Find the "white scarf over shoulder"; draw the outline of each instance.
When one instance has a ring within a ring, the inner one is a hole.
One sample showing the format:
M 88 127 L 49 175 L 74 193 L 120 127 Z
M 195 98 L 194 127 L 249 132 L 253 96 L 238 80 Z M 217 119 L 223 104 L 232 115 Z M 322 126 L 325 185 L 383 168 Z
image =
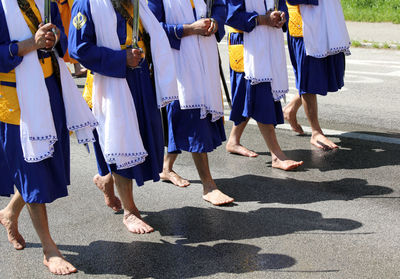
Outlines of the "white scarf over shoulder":
M 98 132 L 100 144 L 107 164 L 116 164 L 118 169 L 124 169 L 132 167 L 143 162 L 147 154 L 141 138 L 135 106 L 126 78 L 113 78 L 95 73 L 94 77 L 92 98 L 94 115 L 99 122 Z M 157 101 L 159 108 L 174 100 L 178 99 L 175 66 L 168 40 L 164 31 L 159 23 L 147 6 L 146 0 L 140 0 L 140 16 L 144 27 L 151 37 L 151 46 L 156 82 Z M 117 19 L 115 11 L 110 0 L 90 0 L 91 13 L 94 24 L 98 46 L 116 50 L 121 50 L 117 32 Z
M 207 114 L 211 114 L 212 121 L 216 121 L 224 115 L 221 93 L 221 90 L 217 43 L 215 36 L 206 37 L 197 35 L 193 35 L 181 38 L 181 43 L 180 50 L 173 50 L 177 71 L 179 98 L 181 109 L 193 109 L 200 108 L 200 119 L 206 118 Z M 189 24 L 200 18 L 205 17 L 206 13 L 206 5 L 204 0 L 194 0 L 197 19 L 194 15 L 190 0 L 163 0 L 166 19 L 166 23 L 171 24 Z M 223 29 L 223 26 L 218 27 Z
M 349 56 L 350 52 L 349 50 L 351 43 L 345 21 L 340 0 L 319 0 L 318 6 L 312 5 L 300 5 L 300 10 L 302 15 L 304 42 L 306 50 L 306 54 L 318 58 L 322 58 L 342 52 Z
M 244 32 L 244 62 L 245 78 L 251 81 L 252 86 L 253 85 L 264 82 L 271 82 L 272 93 L 275 101 L 280 100 L 289 91 L 284 40 L 284 35 L 281 29 L 264 25 L 260 25 L 255 27 L 250 33 Z M 256 12 L 259 14 L 266 14 L 266 5 L 268 10 L 274 8 L 274 0 L 245 0 L 246 12 Z
M 24 159 L 28 162 L 38 162 L 53 156 L 54 149 L 53 145 L 57 140 L 57 136 L 52 114 L 48 90 L 46 86 L 44 75 L 38 57 L 37 52 L 33 51 L 25 55 L 21 63 L 15 68 L 16 78 L 16 86 L 20 109 L 21 110 L 20 133 Z M 60 70 L 62 93 L 66 116 L 67 126 L 68 129 L 75 132 L 79 143 L 86 143 L 94 141 L 93 133 L 92 132 L 97 123 L 81 94 L 77 88 L 65 63 L 62 59 L 58 57 L 58 61 Z M 22 41 L 33 36 L 21 12 L 16 0 L 1 0 L 5 14 L 7 25 L 11 40 Z M 43 18 L 44 0 L 34 0 Z

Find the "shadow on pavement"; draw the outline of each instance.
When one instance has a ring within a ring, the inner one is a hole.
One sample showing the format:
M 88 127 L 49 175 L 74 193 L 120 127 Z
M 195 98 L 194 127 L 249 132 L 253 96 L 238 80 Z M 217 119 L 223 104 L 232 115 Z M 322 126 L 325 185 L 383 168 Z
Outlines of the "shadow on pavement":
M 333 181 L 319 182 L 303 181 L 290 178 L 280 179 L 254 175 L 245 175 L 237 177 L 224 179 L 216 179 L 215 181 L 219 188 L 225 193 L 235 198 L 235 201 L 241 202 L 256 201 L 262 203 L 302 204 L 312 203 L 316 202 L 332 200 L 353 200 L 360 197 L 384 195 L 392 193 L 392 189 L 388 187 L 373 185 L 368 185 L 367 181 L 362 179 L 348 178 Z M 191 182 L 196 184 L 196 181 Z
M 208 276 L 219 273 L 242 274 L 256 271 L 273 270 L 287 268 L 296 264 L 296 260 L 286 255 L 278 254 L 259 254 L 261 248 L 252 245 L 233 243 L 221 243 L 210 246 L 205 245 L 191 246 L 169 243 L 161 240 L 162 243 L 136 241 L 131 243 L 127 243 L 104 241 L 94 241 L 87 246 L 57 245 L 67 259 L 81 272 L 88 274 L 104 274 L 115 275 L 125 275 L 134 278 L 191 278 L 201 276 Z M 28 247 L 40 246 L 40 244 L 28 244 Z M 68 251 L 73 253 L 64 253 Z
M 301 149 L 297 150 L 284 150 L 285 154 L 290 158 L 296 160 L 303 160 L 304 162 L 303 168 L 308 169 L 318 169 L 321 171 L 327 171 L 345 169 L 370 169 L 385 166 L 396 166 L 400 164 L 400 150 L 399 145 L 393 144 L 357 140 L 355 139 L 341 138 L 341 142 L 337 143 L 340 147 L 340 149 L 329 151 L 323 151 L 312 148 L 308 150 Z
M 228 240 L 233 241 L 238 240 L 255 239 L 268 236 L 278 236 L 300 232 L 315 231 L 319 230 L 333 232 L 340 232 L 353 230 L 362 227 L 361 223 L 350 219 L 330 218 L 323 218 L 320 212 L 291 208 L 262 208 L 254 211 L 246 212 L 237 212 L 214 208 L 182 207 L 184 208 L 170 209 L 159 212 L 148 212 L 145 220 L 156 227 L 161 235 L 179 238 L 176 243 L 180 244 L 199 243 L 213 241 Z

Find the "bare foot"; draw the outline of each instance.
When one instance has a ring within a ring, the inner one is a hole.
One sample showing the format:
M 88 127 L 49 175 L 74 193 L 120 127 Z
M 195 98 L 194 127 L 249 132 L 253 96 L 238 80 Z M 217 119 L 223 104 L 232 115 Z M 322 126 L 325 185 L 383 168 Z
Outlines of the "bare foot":
M 209 202 L 214 205 L 218 206 L 228 204 L 233 202 L 234 200 L 234 199 L 221 192 L 219 189 L 215 189 L 203 195 L 203 199 Z
M 64 259 L 58 249 L 55 249 L 55 250 L 51 252 L 45 253 L 43 262 L 45 266 L 47 266 L 50 272 L 57 275 L 66 275 L 77 272 L 77 270 L 74 266 Z
M 13 245 L 16 250 L 21 250 L 25 248 L 26 244 L 24 239 L 20 234 L 18 230 L 18 222 L 17 218 L 8 218 L 3 209 L 1 212 L 0 210 L 0 224 L 4 226 L 7 232 L 9 242 Z
M 289 123 L 292 129 L 292 130 L 301 135 L 305 134 L 302 128 L 301 125 L 298 124 L 297 120 L 296 111 L 292 109 L 289 105 L 288 105 L 283 108 L 284 119 L 288 121 Z
M 247 157 L 257 157 L 258 155 L 257 153 L 248 149 L 240 144 L 232 144 L 228 142 L 226 146 L 226 150 L 231 153 L 241 155 Z
M 312 144 L 317 147 L 324 150 L 330 150 L 338 148 L 338 146 L 330 140 L 327 138 L 321 133 L 313 133 L 313 134 L 310 141 L 311 143 Z
M 108 176 L 103 177 L 98 174 L 96 174 L 93 179 L 94 184 L 103 192 L 106 205 L 112 209 L 116 212 L 122 210 L 121 202 L 117 196 L 115 196 L 113 179 L 112 179 L 111 175 L 106 175 Z
M 163 170 L 163 171 L 160 175 L 161 180 L 165 181 L 169 181 L 175 185 L 179 187 L 186 187 L 190 185 L 190 182 L 180 176 L 172 170 L 171 171 L 165 170 Z
M 272 167 L 275 168 L 281 169 L 287 171 L 293 170 L 297 168 L 302 165 L 303 165 L 303 161 L 296 161 L 285 158 L 284 159 L 280 159 L 277 157 L 273 157 L 272 162 Z
M 154 231 L 154 229 L 146 223 L 140 218 L 140 215 L 136 217 L 136 214 L 132 213 L 127 213 L 129 214 L 124 214 L 123 222 L 129 231 L 133 233 L 140 234 L 150 233 Z

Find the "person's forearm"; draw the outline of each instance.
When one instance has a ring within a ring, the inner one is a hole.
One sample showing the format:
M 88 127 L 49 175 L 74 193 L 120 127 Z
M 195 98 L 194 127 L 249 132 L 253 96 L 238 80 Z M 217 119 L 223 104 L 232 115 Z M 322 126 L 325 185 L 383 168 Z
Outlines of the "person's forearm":
M 31 37 L 31 38 L 21 41 L 17 43 L 18 47 L 18 56 L 24 56 L 29 53 L 38 49 L 37 45 L 36 45 L 34 37 Z

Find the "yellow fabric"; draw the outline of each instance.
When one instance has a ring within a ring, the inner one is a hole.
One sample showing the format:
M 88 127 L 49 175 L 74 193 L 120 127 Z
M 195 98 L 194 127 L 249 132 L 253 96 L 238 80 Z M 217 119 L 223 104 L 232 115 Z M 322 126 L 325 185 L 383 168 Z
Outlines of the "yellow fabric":
M 17 125 L 21 124 L 20 123 L 20 111 L 19 102 L 17 94 L 16 87 L 1 84 L 1 82 L 7 82 L 16 83 L 16 78 L 14 69 L 8 73 L 0 73 L 0 121 L 6 123 Z M 45 79 L 53 75 L 53 68 L 51 60 L 51 57 L 39 60 Z M 31 8 L 40 23 L 42 21 L 40 13 L 34 1 L 35 0 L 27 0 Z M 32 34 L 35 34 L 38 28 L 35 24 L 31 22 L 24 12 L 21 11 L 28 26 Z
M 30 5 L 31 8 L 39 22 L 42 22 L 40 11 L 38 9 L 34 1 L 35 0 L 27 0 L 27 1 Z M 28 26 L 32 34 L 35 34 L 38 29 L 38 26 L 35 26 L 35 24 L 31 22 L 24 12 L 21 11 Z
M 303 37 L 303 23 L 299 5 L 290 5 L 288 2 L 287 4 L 289 15 L 289 20 L 288 24 L 289 28 L 289 34 L 293 37 Z
M 190 0 L 192 8 L 195 9 L 195 6 L 193 0 Z
M 20 123 L 20 110 L 16 87 L 2 85 L 1 82 L 7 82 L 16 83 L 16 78 L 15 71 L 13 70 L 8 73 L 0 73 L 0 121 L 6 123 L 17 125 L 21 124 Z M 53 69 L 51 59 L 50 57 L 44 59 L 44 61 L 40 60 L 45 79 L 53 75 Z
M 64 30 L 65 33 L 68 37 L 69 31 L 69 27 L 71 19 L 71 12 L 73 1 L 74 0 L 57 0 L 57 4 L 59 9 L 60 15 Z M 72 64 L 78 63 L 76 60 L 72 59 L 69 55 L 68 50 L 67 50 L 63 58 L 65 62 L 74 63 Z
M 244 48 L 243 44 L 232 45 L 230 44 L 230 40 L 228 40 L 228 47 L 230 66 L 233 71 L 240 73 L 244 72 Z M 243 31 L 236 29 L 232 27 L 228 26 L 228 38 L 230 38 L 230 34 L 233 33 L 243 33 Z
M 228 28 L 228 32 L 231 33 L 243 33 L 243 31 L 239 30 L 229 26 L 227 26 Z
M 87 76 L 84 89 L 83 92 L 83 97 L 90 108 L 92 109 L 93 106 L 92 101 L 92 95 L 93 79 L 93 75 L 89 69 L 87 72 Z
M 240 73 L 244 72 L 244 46 L 241 44 L 237 44 L 239 45 L 229 45 L 228 48 L 229 54 L 230 66 L 235 72 L 239 72 Z

